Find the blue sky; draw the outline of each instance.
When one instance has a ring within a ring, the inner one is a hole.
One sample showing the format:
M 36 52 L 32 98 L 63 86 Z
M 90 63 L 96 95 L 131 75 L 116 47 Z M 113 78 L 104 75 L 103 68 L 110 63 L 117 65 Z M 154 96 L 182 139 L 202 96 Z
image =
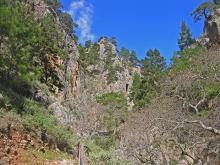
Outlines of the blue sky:
M 137 53 L 139 58 L 143 58 L 147 50 L 151 48 L 156 48 L 160 50 L 162 55 L 168 60 L 171 58 L 173 52 L 178 49 L 177 41 L 182 20 L 186 20 L 187 24 L 195 37 L 199 36 L 201 34 L 203 27 L 203 20 L 199 23 L 194 23 L 193 19 L 190 14 L 203 0 L 156 0 L 158 1 L 152 0 L 61 0 L 64 6 L 64 10 L 71 13 L 75 21 L 80 25 L 78 33 L 81 42 L 82 42 L 88 39 L 98 40 L 101 36 L 116 37 L 119 48 L 123 46 L 131 50 L 135 50 Z

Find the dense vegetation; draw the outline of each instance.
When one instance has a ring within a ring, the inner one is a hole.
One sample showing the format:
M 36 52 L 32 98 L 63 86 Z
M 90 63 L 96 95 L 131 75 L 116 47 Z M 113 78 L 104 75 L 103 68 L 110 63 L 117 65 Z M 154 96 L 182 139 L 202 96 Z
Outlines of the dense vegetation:
M 132 98 L 134 102 L 137 107 L 141 107 L 143 106 L 151 100 L 160 89 L 159 85 L 159 81 L 163 74 L 166 68 L 166 65 L 164 57 L 160 54 L 159 50 L 155 49 L 154 50 L 150 49 L 146 54 L 146 56 L 141 62 L 141 75 L 135 74 L 133 80 L 133 85 L 131 89 L 131 95 L 130 93 L 131 100 Z
M 129 164 L 129 162 L 123 160 L 119 160 L 114 153 L 115 150 L 118 144 L 118 130 L 120 126 L 124 123 L 126 119 L 128 114 L 127 110 L 128 106 L 127 104 L 127 100 L 124 94 L 119 92 L 117 93 L 112 92 L 110 93 L 106 93 L 96 98 L 97 102 L 108 107 L 108 108 L 100 118 L 100 124 L 101 128 L 98 129 L 102 130 L 106 130 L 106 132 L 110 135 L 106 136 L 94 136 L 90 138 L 93 142 L 92 144 L 90 140 L 86 142 L 89 149 L 89 157 L 91 161 L 91 163 L 95 165 L 96 164 L 101 162 L 105 164 L 115 164 L 122 165 Z
M 59 86 L 63 85 L 48 67 L 48 56 L 57 57 L 65 61 L 67 55 L 63 48 L 63 33 L 60 32 L 59 27 L 53 15 L 49 14 L 44 17 L 40 17 L 35 18 L 34 14 L 30 7 L 26 6 L 22 0 L 8 0 L 1 2 L 0 10 L 0 37 L 1 42 L 0 49 L 0 92 L 3 98 L 0 105 L 1 117 L 8 113 L 10 110 L 14 115 L 14 121 L 21 118 L 23 127 L 27 128 L 27 130 L 34 130 L 48 134 L 54 137 L 54 143 L 60 146 L 59 150 L 64 150 L 64 147 L 76 145 L 78 140 L 73 132 L 67 127 L 62 125 L 50 114 L 48 110 L 37 102 L 33 100 L 33 93 L 36 89 L 35 88 L 43 90 L 47 94 L 51 92 L 49 87 L 53 84 Z M 57 1 L 52 0 L 50 1 L 45 1 L 52 7 L 62 16 L 61 24 L 69 26 L 73 29 L 72 20 L 66 15 L 59 10 L 61 4 Z M 73 31 L 69 31 L 69 33 L 73 33 Z
M 49 83 L 47 77 L 50 76 L 47 69 L 48 55 L 58 56 L 62 59 L 66 59 L 66 52 L 62 48 L 62 35 L 57 28 L 59 28 L 55 21 L 53 16 L 49 14 L 45 17 L 36 19 L 33 19 L 33 14 L 29 8 L 25 7 L 22 1 L 17 0 L 15 1 L 8 1 L 1 6 L 1 20 L 0 24 L 1 32 L 1 50 L 0 69 L 1 79 L 9 80 L 10 79 L 16 79 L 25 83 L 30 83 L 34 81 L 40 81 L 45 83 Z M 51 79 L 52 83 L 55 83 L 56 79 L 52 74 Z M 16 3 L 16 6 L 12 5 Z
M 122 93 L 115 93 L 111 92 L 113 93 L 107 93 L 101 96 L 98 96 L 96 99 L 98 103 L 105 105 L 109 105 L 109 108 L 101 119 L 101 124 L 105 130 L 106 129 L 111 132 L 115 132 L 120 125 L 120 124 L 124 122 L 126 118 L 128 105 L 127 104 L 127 100 L 124 94 Z

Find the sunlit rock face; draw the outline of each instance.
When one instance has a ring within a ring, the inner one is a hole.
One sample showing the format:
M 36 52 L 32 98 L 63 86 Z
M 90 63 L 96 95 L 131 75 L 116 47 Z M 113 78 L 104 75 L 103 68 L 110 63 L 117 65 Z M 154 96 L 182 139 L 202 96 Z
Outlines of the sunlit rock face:
M 217 9 L 215 13 L 216 14 L 214 14 L 210 16 L 205 20 L 204 31 L 204 36 L 208 38 L 210 42 L 214 43 L 218 43 L 219 45 L 220 41 L 220 9 Z

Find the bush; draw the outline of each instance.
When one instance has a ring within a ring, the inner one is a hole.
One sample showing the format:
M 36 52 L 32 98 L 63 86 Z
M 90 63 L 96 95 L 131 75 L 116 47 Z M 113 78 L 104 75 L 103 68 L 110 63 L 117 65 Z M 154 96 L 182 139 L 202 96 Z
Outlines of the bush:
M 57 152 L 53 151 L 45 150 L 45 152 L 43 152 L 36 150 L 32 150 L 32 154 L 36 156 L 35 157 L 41 160 L 53 161 L 54 160 L 58 161 L 58 160 L 62 161 L 63 160 L 72 160 L 72 156 L 71 156 L 66 153 L 58 151 Z
M 110 165 L 131 165 L 131 163 L 125 160 L 119 159 L 116 157 L 115 150 L 115 142 L 114 137 L 110 136 L 112 137 L 94 137 L 91 139 L 87 139 L 85 143 L 85 144 L 87 148 L 87 153 L 89 161 L 90 164 L 93 165 L 101 164 Z
M 99 96 L 96 98 L 97 102 L 106 106 L 108 106 L 108 110 L 106 110 L 104 114 L 100 117 L 101 126 L 110 131 L 114 132 L 120 125 L 122 123 L 126 120 L 128 111 L 126 110 L 128 109 L 127 100 L 124 94 L 119 92 L 117 93 L 116 93 L 110 92 L 112 93 L 107 93 L 101 96 Z
M 89 66 L 92 65 L 96 65 L 100 62 L 99 51 L 100 48 L 98 44 L 96 43 L 92 43 L 91 41 L 87 41 L 85 45 L 85 47 L 81 46 L 81 45 L 79 46 L 80 58 L 80 63 L 83 69 L 85 69 Z
M 114 136 L 110 136 L 102 137 L 97 136 L 95 137 L 94 138 L 94 144 L 95 144 L 104 150 L 108 150 L 107 151 L 114 147 L 115 147 L 116 141 L 115 142 L 115 138 Z
M 219 94 L 220 90 L 220 83 L 212 83 L 208 82 L 205 86 L 205 91 L 207 94 L 208 99 L 213 99 L 214 98 Z
M 127 104 L 127 100 L 124 94 L 120 92 L 110 92 L 112 93 L 108 93 L 101 95 L 103 96 L 97 96 L 96 99 L 97 102 L 104 105 L 112 104 L 114 106 L 118 108 L 126 109 L 128 105 Z
M 38 129 L 46 130 L 48 133 L 49 134 L 53 135 L 57 140 L 59 142 L 66 142 L 71 145 L 75 146 L 78 142 L 77 136 L 71 131 L 69 130 L 65 127 L 60 124 L 53 116 L 49 115 L 48 111 L 43 107 L 34 101 L 27 99 L 25 101 L 24 107 L 25 111 L 23 113 L 24 120 L 26 124 L 32 127 L 34 127 Z
M 173 63 L 171 67 L 171 71 L 175 73 L 180 71 L 191 70 L 194 65 L 194 63 L 197 67 L 198 63 L 196 63 L 200 57 L 206 53 L 206 49 L 200 46 L 196 45 L 196 47 L 194 48 L 187 48 L 180 52 L 175 52 L 173 56 L 172 61 Z

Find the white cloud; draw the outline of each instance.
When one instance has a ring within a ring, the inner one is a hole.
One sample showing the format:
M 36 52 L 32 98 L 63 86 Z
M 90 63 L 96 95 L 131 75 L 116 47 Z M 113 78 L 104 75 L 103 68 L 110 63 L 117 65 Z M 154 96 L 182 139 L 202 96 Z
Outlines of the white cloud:
M 79 27 L 80 34 L 79 38 L 80 42 L 84 42 L 88 40 L 94 40 L 95 37 L 93 33 L 92 32 L 91 26 L 92 24 L 93 6 L 90 4 L 85 3 L 85 0 L 74 0 L 71 4 L 70 9 L 68 12 L 72 17 L 75 23 L 78 24 L 78 29 Z

